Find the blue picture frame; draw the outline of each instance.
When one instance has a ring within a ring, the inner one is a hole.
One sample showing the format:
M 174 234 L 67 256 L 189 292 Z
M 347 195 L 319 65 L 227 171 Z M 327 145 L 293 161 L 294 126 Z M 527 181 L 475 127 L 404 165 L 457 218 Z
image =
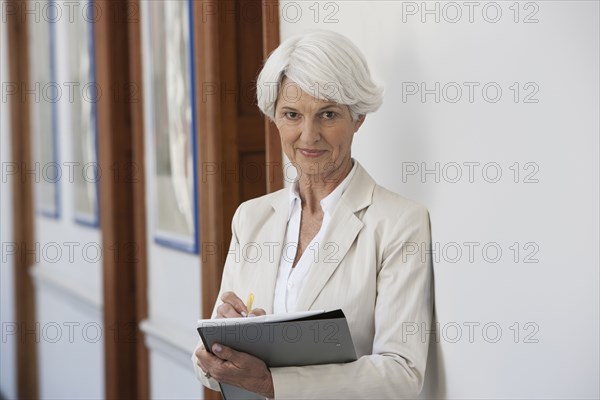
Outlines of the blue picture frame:
M 195 86 L 196 82 L 195 67 L 193 6 L 192 0 L 186 0 L 187 16 L 187 71 L 189 83 L 186 89 L 189 99 L 190 114 L 189 139 L 189 156 L 191 160 L 191 183 L 190 198 L 191 220 L 192 230 L 186 234 L 175 233 L 161 228 L 158 221 L 169 211 L 161 210 L 162 205 L 159 197 L 158 188 L 160 184 L 157 172 L 160 156 L 157 143 L 162 139 L 158 137 L 157 123 L 155 118 L 158 113 L 154 112 L 157 99 L 156 94 L 159 89 L 151 82 L 145 82 L 144 92 L 149 98 L 149 105 L 151 109 L 145 112 L 152 114 L 150 122 L 146 128 L 150 133 L 146 136 L 151 138 L 152 146 L 152 154 L 149 161 L 153 181 L 147 187 L 153 192 L 151 205 L 153 238 L 156 244 L 173 249 L 193 254 L 199 254 L 198 188 L 197 175 L 197 122 Z M 146 8 L 146 19 L 143 32 L 145 43 L 143 50 L 153 56 L 152 49 L 149 45 L 150 37 L 150 9 Z M 155 73 L 154 63 L 145 62 L 146 68 L 151 71 L 149 75 L 153 77 Z M 147 8 L 151 4 L 159 4 L 151 2 L 145 2 L 140 5 Z M 172 214 L 174 218 L 178 213 L 174 210 Z

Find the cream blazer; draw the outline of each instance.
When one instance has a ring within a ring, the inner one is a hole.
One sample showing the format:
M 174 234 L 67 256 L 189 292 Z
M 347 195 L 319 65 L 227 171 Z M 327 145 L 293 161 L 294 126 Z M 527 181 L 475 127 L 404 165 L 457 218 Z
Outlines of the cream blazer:
M 415 398 L 422 389 L 425 372 L 433 306 L 433 279 L 431 258 L 426 250 L 431 248 L 429 215 L 426 208 L 379 186 L 360 165 L 337 205 L 322 243 L 312 251 L 315 259 L 298 298 L 298 310 L 332 310 L 341 308 L 346 316 L 358 359 L 352 363 L 278 368 L 271 368 L 276 399 L 382 399 Z M 282 190 L 245 202 L 238 207 L 232 222 L 233 235 L 223 274 L 219 297 L 224 291 L 233 291 L 243 299 L 252 291 L 255 295 L 254 306 L 272 314 L 275 284 L 288 217 L 289 189 Z M 192 359 L 198 379 L 210 389 L 219 390 L 218 384 L 213 378 L 207 379 L 196 364 L 197 359 L 193 354 Z M 213 319 L 221 302 L 217 300 L 213 312 Z

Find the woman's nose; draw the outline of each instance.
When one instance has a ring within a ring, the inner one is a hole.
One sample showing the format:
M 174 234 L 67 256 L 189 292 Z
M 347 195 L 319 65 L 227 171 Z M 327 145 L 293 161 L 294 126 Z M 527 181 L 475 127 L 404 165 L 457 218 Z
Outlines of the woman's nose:
M 301 137 L 306 143 L 310 144 L 316 142 L 320 140 L 320 130 L 318 122 L 313 119 L 309 118 L 305 118 L 301 127 L 302 131 L 301 133 Z

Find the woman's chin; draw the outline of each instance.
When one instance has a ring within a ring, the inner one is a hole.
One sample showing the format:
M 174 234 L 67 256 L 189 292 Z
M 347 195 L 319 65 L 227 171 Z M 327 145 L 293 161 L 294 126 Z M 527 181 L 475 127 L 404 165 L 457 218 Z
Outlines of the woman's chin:
M 296 161 L 294 162 L 299 176 L 310 175 L 310 176 L 314 175 L 318 175 L 322 172 L 323 168 L 322 163 L 316 160 L 310 159 L 311 160 L 303 159 L 296 159 Z

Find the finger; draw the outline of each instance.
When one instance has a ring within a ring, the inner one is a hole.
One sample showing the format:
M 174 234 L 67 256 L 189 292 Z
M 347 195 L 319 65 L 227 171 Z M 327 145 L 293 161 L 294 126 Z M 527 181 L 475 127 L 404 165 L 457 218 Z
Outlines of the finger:
M 196 348 L 195 353 L 196 357 L 200 359 L 203 357 L 205 357 L 206 354 L 210 354 L 206 349 L 204 345 L 202 344 Z
M 232 363 L 237 366 L 238 366 L 243 362 L 245 353 L 239 352 L 232 349 L 231 348 L 218 343 L 214 343 L 212 347 L 213 354 L 218 358 L 223 361 L 228 361 Z
M 200 347 L 196 350 L 195 354 L 198 360 L 204 363 L 211 362 L 209 361 L 214 361 L 215 356 L 208 351 L 202 345 L 201 349 Z
M 200 358 L 197 358 L 197 362 L 196 363 L 199 368 L 205 373 L 208 372 L 208 366 L 204 364 Z
M 236 311 L 240 314 L 245 316 L 247 309 L 246 305 L 245 304 L 234 292 L 230 291 L 223 293 L 222 297 L 221 295 L 221 300 L 225 303 L 231 304 Z
M 198 357 L 198 364 L 204 372 L 211 372 L 216 370 L 221 367 L 224 361 L 211 353 L 204 349 Z
M 231 304 L 227 303 L 223 303 L 218 307 L 217 312 L 217 318 L 227 318 L 242 317 L 245 316 L 237 312 Z
M 212 366 L 216 364 L 223 362 L 209 352 L 203 346 L 197 349 L 195 353 L 197 359 L 196 363 L 200 368 L 205 373 L 210 371 Z
M 266 315 L 266 311 L 264 309 L 260 308 L 256 308 L 251 311 L 251 313 L 247 316 L 259 316 Z

